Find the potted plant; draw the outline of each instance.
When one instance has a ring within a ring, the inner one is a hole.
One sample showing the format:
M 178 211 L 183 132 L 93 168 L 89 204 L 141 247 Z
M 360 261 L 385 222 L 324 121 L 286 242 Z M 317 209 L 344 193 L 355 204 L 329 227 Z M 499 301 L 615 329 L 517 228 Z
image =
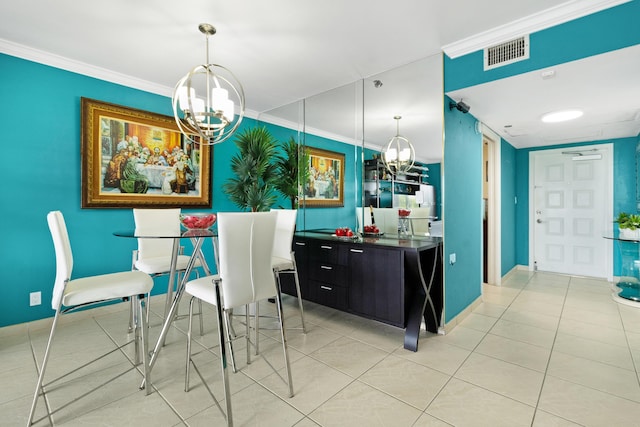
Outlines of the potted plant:
M 634 240 L 640 240 L 640 215 L 636 214 L 629 214 L 622 211 L 618 216 L 616 221 L 619 227 L 619 236 L 621 239 Z
M 307 181 L 309 176 L 308 162 L 309 158 L 306 148 L 296 143 L 294 138 L 290 136 L 290 139 L 282 144 L 283 153 L 276 156 L 276 168 L 279 178 L 276 182 L 276 189 L 291 201 L 291 209 L 298 209 L 299 197 L 301 185 Z
M 233 203 L 242 209 L 249 209 L 253 212 L 269 210 L 277 199 L 276 191 L 276 183 L 279 178 L 274 161 L 276 154 L 276 141 L 265 127 L 255 127 L 246 130 L 237 136 L 235 143 L 239 150 L 238 154 L 231 158 L 231 168 L 236 177 L 231 178 L 223 185 L 223 189 Z

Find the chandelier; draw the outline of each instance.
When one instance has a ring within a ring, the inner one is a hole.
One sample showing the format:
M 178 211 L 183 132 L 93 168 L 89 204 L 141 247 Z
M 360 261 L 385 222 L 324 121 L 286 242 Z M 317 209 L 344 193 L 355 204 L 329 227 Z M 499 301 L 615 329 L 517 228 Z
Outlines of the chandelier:
M 413 146 L 408 139 L 400 135 L 399 128 L 399 122 L 402 117 L 400 116 L 393 116 L 397 124 L 397 131 L 395 136 L 391 138 L 389 142 L 381 152 L 381 158 L 387 170 L 393 175 L 404 174 L 410 171 L 414 164 L 415 160 L 415 151 Z
M 206 37 L 206 63 L 193 68 L 176 84 L 172 98 L 173 111 L 175 120 L 180 131 L 190 141 L 197 144 L 210 145 L 219 143 L 229 138 L 238 128 L 244 116 L 245 102 L 243 87 L 232 72 L 223 66 L 209 63 L 209 36 L 214 35 L 217 30 L 212 25 L 204 23 L 197 27 Z M 238 109 L 237 118 L 234 112 Z

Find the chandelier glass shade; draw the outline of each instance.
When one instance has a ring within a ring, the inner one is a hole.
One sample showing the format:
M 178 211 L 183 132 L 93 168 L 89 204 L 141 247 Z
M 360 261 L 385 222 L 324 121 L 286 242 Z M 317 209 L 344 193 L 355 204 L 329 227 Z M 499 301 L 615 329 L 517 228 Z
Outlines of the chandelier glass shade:
M 399 130 L 399 121 L 402 116 L 393 116 L 397 124 L 397 132 L 395 136 L 391 138 L 388 144 L 383 149 L 381 153 L 381 158 L 386 168 L 392 175 L 405 174 L 411 170 L 415 162 L 415 149 L 408 139 L 400 135 Z
M 206 63 L 195 67 L 179 80 L 174 89 L 172 99 L 173 113 L 178 127 L 183 135 L 190 141 L 198 144 L 211 145 L 222 142 L 230 137 L 238 128 L 244 116 L 245 100 L 243 87 L 232 72 L 224 66 L 209 63 L 209 36 L 215 34 L 215 28 L 209 24 L 200 24 L 198 28 L 206 37 Z

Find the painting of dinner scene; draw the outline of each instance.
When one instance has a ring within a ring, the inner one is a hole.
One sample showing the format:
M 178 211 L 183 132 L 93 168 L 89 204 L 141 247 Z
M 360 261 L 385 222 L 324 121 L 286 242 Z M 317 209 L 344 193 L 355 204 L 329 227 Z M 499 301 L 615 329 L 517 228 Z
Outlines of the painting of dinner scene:
M 196 138 L 188 138 L 179 132 L 173 118 L 104 103 L 83 98 L 83 207 L 186 206 L 211 206 L 210 183 L 210 159 L 208 146 L 201 146 Z

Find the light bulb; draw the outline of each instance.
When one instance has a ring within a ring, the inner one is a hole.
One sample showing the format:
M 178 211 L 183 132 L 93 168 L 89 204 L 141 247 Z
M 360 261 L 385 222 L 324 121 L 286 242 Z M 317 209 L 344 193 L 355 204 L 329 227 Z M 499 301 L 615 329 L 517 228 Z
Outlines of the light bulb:
M 396 160 L 398 156 L 397 151 L 395 148 L 388 148 L 385 154 L 385 158 L 387 162 L 397 161 Z
M 183 86 L 180 87 L 178 92 L 179 102 L 180 109 L 184 111 L 189 110 L 189 99 L 195 99 L 196 95 L 194 88 L 188 88 Z

